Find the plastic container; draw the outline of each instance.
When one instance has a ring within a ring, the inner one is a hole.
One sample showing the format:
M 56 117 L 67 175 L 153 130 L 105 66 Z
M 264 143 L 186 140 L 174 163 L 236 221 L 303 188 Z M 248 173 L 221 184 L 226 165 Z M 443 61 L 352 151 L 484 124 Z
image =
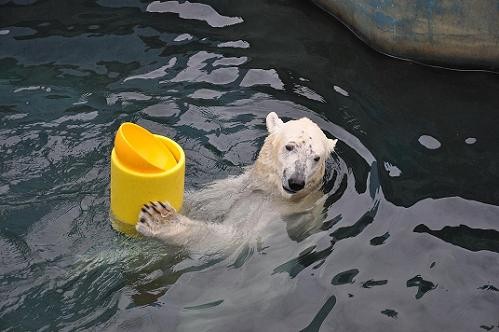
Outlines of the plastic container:
M 121 125 L 118 130 L 115 137 L 115 149 L 118 156 L 119 160 L 129 168 L 133 169 L 139 172 L 158 172 L 167 170 L 173 168 L 177 162 L 168 148 L 150 132 L 144 128 L 133 123 L 127 122 Z
M 120 149 L 113 148 L 111 155 L 111 211 L 113 220 L 134 226 L 137 222 L 140 210 L 143 205 L 151 201 L 168 201 L 175 209 L 180 210 L 183 203 L 185 171 L 185 155 L 182 147 L 172 140 L 166 137 L 158 135 L 151 135 L 158 141 L 152 141 L 152 144 L 161 143 L 174 158 L 174 163 L 169 165 L 169 168 L 164 170 L 159 169 L 153 170 L 148 167 L 145 168 L 137 167 L 137 160 L 130 160 L 130 153 L 123 159 Z M 141 149 L 134 155 L 139 156 L 147 156 L 150 151 L 143 152 L 152 145 L 146 145 L 136 144 L 132 141 L 129 146 Z M 143 136 L 133 136 L 133 140 L 140 140 Z M 121 126 L 129 126 L 127 122 Z

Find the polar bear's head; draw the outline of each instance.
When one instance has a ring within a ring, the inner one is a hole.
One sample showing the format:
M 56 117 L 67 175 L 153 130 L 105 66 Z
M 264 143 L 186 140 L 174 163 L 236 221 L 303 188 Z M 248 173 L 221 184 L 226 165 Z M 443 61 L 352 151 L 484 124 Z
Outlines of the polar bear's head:
M 266 165 L 265 171 L 273 174 L 266 174 L 270 184 L 276 187 L 273 191 L 278 190 L 284 198 L 301 198 L 320 187 L 325 171 L 325 162 L 335 147 L 337 140 L 328 139 L 318 125 L 306 118 L 284 122 L 272 111 L 267 115 L 266 123 L 269 134 L 257 161 Z

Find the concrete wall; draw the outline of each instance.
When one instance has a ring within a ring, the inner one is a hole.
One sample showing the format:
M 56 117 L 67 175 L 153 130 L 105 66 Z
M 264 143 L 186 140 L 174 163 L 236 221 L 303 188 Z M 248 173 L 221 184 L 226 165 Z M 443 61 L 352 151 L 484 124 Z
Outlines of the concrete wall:
M 499 0 L 312 0 L 318 5 L 335 16 L 350 28 L 361 38 L 371 46 L 381 52 L 396 56 L 426 63 L 459 67 L 492 69 L 499 68 Z

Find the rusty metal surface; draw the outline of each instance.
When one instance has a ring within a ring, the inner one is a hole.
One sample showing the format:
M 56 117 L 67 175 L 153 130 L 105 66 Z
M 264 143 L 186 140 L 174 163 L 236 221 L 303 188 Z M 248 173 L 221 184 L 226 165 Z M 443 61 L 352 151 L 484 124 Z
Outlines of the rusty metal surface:
M 379 51 L 391 55 L 431 64 L 473 68 L 499 68 L 499 0 L 468 0 L 464 1 L 444 0 L 312 0 L 319 6 L 339 19 L 351 29 L 368 44 Z

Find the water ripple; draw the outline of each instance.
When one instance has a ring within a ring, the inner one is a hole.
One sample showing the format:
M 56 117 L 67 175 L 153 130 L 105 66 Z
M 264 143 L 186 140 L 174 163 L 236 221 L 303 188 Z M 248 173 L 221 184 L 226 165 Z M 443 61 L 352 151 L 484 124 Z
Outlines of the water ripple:
M 0 6 L 0 321 L 6 330 L 81 330 L 85 329 L 172 330 L 291 330 L 408 330 L 485 330 L 497 323 L 498 228 L 499 202 L 497 113 L 499 84 L 495 76 L 483 73 L 456 73 L 424 68 L 379 56 L 310 4 L 299 2 L 223 2 L 200 3 L 173 1 L 155 2 L 100 0 L 96 2 L 74 1 L 70 4 L 41 1 L 12 1 Z M 240 174 L 253 163 L 266 136 L 265 115 L 273 110 L 286 120 L 308 116 L 339 143 L 324 178 L 324 195 L 313 218 L 307 213 L 276 219 L 254 244 L 239 248 L 228 258 L 198 257 L 163 243 L 115 233 L 109 220 L 109 157 L 115 132 L 122 121 L 131 121 L 178 141 L 187 153 L 186 188 L 191 192 L 218 178 Z

